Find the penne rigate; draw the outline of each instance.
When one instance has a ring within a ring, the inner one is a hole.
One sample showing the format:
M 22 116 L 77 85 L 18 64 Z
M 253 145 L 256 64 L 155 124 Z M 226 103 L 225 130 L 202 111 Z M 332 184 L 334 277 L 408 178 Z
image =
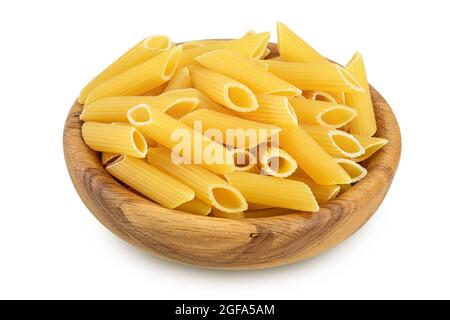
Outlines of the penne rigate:
M 194 214 L 198 215 L 205 216 L 209 215 L 211 213 L 212 209 L 211 205 L 204 202 L 196 198 L 194 198 L 194 199 L 179 206 L 175 209 L 177 210 Z
M 302 96 L 308 99 L 319 101 L 327 102 L 335 104 L 337 104 L 337 101 L 333 95 L 327 92 L 318 90 L 310 91 L 306 91 L 304 90 L 302 94 Z
M 372 156 L 383 147 L 388 143 L 388 140 L 382 138 L 372 137 L 362 136 L 354 134 L 353 136 L 361 145 L 365 151 L 364 154 L 352 160 L 354 160 L 358 162 L 363 161 L 371 157 Z
M 164 89 L 163 92 L 173 91 L 174 90 L 190 88 L 191 86 L 191 81 L 189 69 L 186 67 L 180 69 L 176 71 Z
M 288 153 L 280 148 L 274 147 L 270 147 L 264 148 L 264 147 L 259 149 L 259 166 L 261 169 L 263 174 L 282 178 L 286 178 L 294 173 L 298 167 L 296 160 Z
M 368 172 L 367 171 L 364 167 L 352 160 L 344 158 L 338 158 L 334 160 L 348 173 L 351 178 L 351 182 L 352 184 L 357 182 L 361 180 L 366 176 Z
M 339 194 L 341 187 L 338 185 L 321 185 L 306 177 L 294 175 L 288 178 L 303 182 L 309 186 L 317 201 L 321 205 L 326 203 L 336 198 Z
M 283 96 L 267 95 L 257 95 L 257 99 L 259 106 L 257 110 L 251 112 L 243 113 L 239 114 L 238 116 L 245 119 L 269 124 L 280 125 L 298 125 L 298 119 L 296 114 L 289 102 L 288 98 Z
M 258 164 L 256 155 L 254 155 L 251 151 L 244 149 L 235 148 L 235 149 L 230 150 L 230 152 L 233 157 L 234 164 L 235 168 L 235 171 L 259 172 Z

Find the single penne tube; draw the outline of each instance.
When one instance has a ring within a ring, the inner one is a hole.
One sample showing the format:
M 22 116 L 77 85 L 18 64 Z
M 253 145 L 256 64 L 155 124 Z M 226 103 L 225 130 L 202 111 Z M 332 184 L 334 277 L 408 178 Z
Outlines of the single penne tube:
M 310 179 L 306 177 L 298 176 L 294 175 L 289 178 L 291 179 L 300 181 L 308 185 L 313 193 L 319 205 L 324 204 L 331 200 L 335 199 L 339 194 L 341 187 L 338 185 L 320 185 Z
M 205 68 L 197 66 L 191 66 L 190 68 L 192 81 L 193 86 L 206 94 L 209 98 L 233 111 L 240 112 L 250 112 L 258 109 L 259 105 L 255 95 L 247 86 L 226 76 L 216 72 L 211 71 Z
M 128 122 L 127 115 L 128 111 L 130 108 L 140 104 L 146 104 L 165 113 L 174 118 L 179 118 L 196 109 L 200 102 L 199 99 L 194 96 L 187 97 L 177 96 L 159 96 L 155 97 L 145 96 L 126 96 L 124 97 L 113 97 L 100 99 L 86 106 L 80 116 L 81 121 L 114 122 Z
M 244 212 L 244 218 L 247 219 L 262 218 L 278 216 L 290 214 L 296 212 L 295 210 L 279 208 L 266 208 L 268 209 L 253 210 Z
M 246 201 L 240 192 L 226 181 L 209 171 L 198 165 L 192 164 L 176 164 L 172 158 L 172 152 L 168 149 L 160 147 L 156 148 L 152 148 L 149 153 L 147 158 L 149 163 L 153 166 L 164 172 L 193 189 L 198 199 L 224 212 L 231 213 L 241 212 L 247 210 L 248 206 Z
M 150 90 L 159 86 L 168 81 L 176 70 L 182 51 L 182 46 L 177 46 L 150 59 L 102 83 L 94 89 L 88 96 L 86 100 L 86 105 L 102 98 L 115 96 L 142 95 Z
M 345 94 L 346 104 L 356 109 L 358 115 L 350 124 L 350 133 L 365 136 L 373 136 L 377 130 L 376 120 L 368 82 L 363 58 L 360 53 L 357 52 L 346 66 L 346 70 L 359 82 L 364 90 L 364 92 L 348 92 Z
M 262 170 L 263 174 L 282 178 L 286 178 L 294 173 L 298 167 L 297 163 L 293 157 L 288 153 L 286 151 L 276 147 L 264 147 L 259 149 L 259 166 Z
M 212 209 L 211 205 L 204 202 L 196 198 L 194 198 L 194 199 L 181 205 L 176 208 L 176 210 L 194 214 L 199 215 L 206 216 L 210 214 L 212 210 Z
M 134 126 L 146 137 L 155 140 L 159 144 L 177 152 L 189 163 L 198 164 L 215 173 L 220 174 L 231 172 L 235 170 L 233 158 L 227 149 L 222 145 L 213 141 L 207 137 L 189 127 L 177 120 L 156 109 L 152 109 L 145 104 L 141 104 L 129 109 L 127 119 Z
M 166 82 L 148 91 L 141 95 L 146 96 L 158 96 L 163 93 L 166 88 L 168 84 L 167 82 Z
M 147 153 L 147 144 L 143 135 L 132 126 L 125 124 L 107 124 L 95 122 L 85 122 L 82 127 L 82 136 L 86 144 L 95 151 L 124 154 L 139 158 L 144 158 Z
M 228 109 L 217 103 L 208 97 L 202 92 L 197 89 L 193 88 L 189 88 L 187 89 L 180 89 L 167 92 L 163 93 L 161 96 L 167 96 L 190 97 L 194 97 L 198 99 L 199 103 L 195 109 L 209 109 L 218 112 L 225 113 L 231 115 L 236 115 L 232 110 Z
M 324 91 L 315 90 L 313 91 L 303 91 L 302 96 L 308 99 L 326 102 L 337 104 L 337 100 L 336 99 L 333 95 L 329 93 Z
M 113 160 L 114 160 L 121 155 L 117 153 L 102 152 L 101 159 L 102 165 L 106 165 Z
M 337 164 L 331 156 L 310 136 L 306 132 L 302 127 L 287 126 L 282 128 L 280 135 L 280 146 L 296 160 L 299 167 L 305 171 L 307 175 L 317 183 L 323 185 L 349 184 L 351 179 L 345 170 Z
M 167 36 L 155 35 L 141 41 L 129 50 L 92 80 L 82 91 L 78 99 L 79 103 L 84 104 L 89 94 L 100 84 L 126 71 L 131 68 L 136 66 L 161 53 L 170 49 L 175 45 L 173 43 Z
M 181 89 L 190 88 L 191 86 L 191 81 L 189 69 L 186 67 L 180 69 L 176 71 L 172 77 L 163 91 L 164 92 L 166 92 Z
M 245 149 L 251 149 L 268 140 L 279 133 L 281 129 L 275 126 L 252 121 L 206 109 L 198 109 L 181 118 L 180 121 L 191 128 L 202 133 L 202 134 L 215 136 L 215 140 L 220 143 L 225 144 L 231 147 Z
M 304 90 L 319 90 L 328 91 L 351 92 L 364 92 L 364 89 L 351 73 L 344 68 L 334 63 L 322 63 L 312 62 L 308 63 L 290 62 L 284 62 L 269 60 L 265 61 L 269 66 L 269 71 L 275 75 L 291 84 L 296 86 Z
M 385 139 L 384 138 L 372 137 L 364 136 L 353 134 L 353 136 L 361 145 L 364 149 L 365 150 L 364 154 L 352 160 L 354 160 L 358 162 L 363 161 L 369 158 L 378 151 L 389 142 Z
M 355 158 L 362 156 L 364 153 L 364 149 L 355 137 L 343 131 L 314 125 L 308 125 L 304 124 L 302 127 L 327 153 L 334 157 L 338 157 Z
M 297 62 L 327 62 L 329 61 L 325 58 L 290 29 L 287 26 L 280 22 L 277 23 L 278 46 L 280 55 L 284 61 Z
M 176 208 L 185 203 L 194 199 L 195 194 L 193 190 L 175 179 L 150 165 L 144 160 L 122 155 L 117 159 L 106 167 L 106 171 L 117 179 L 122 182 L 161 205 L 167 208 L 172 209 Z
M 297 181 L 267 176 L 244 172 L 236 172 L 225 174 L 227 181 L 240 191 L 247 201 L 254 203 L 283 208 L 312 212 L 318 211 L 319 207 L 310 189 L 306 184 Z
M 257 158 L 255 153 L 254 155 L 251 151 L 244 149 L 235 148 L 235 149 L 230 150 L 230 152 L 233 157 L 235 167 L 235 171 L 254 171 L 254 168 L 258 166 L 258 163 Z
M 216 41 L 207 43 L 205 45 L 189 49 L 183 51 L 178 68 L 182 68 L 189 65 L 196 63 L 196 58 L 201 55 L 208 52 L 223 49 L 232 50 L 241 54 L 250 59 L 260 59 L 264 53 L 268 43 L 270 35 L 267 31 L 259 34 L 249 36 L 244 38 L 233 40 Z
M 330 93 L 335 99 L 338 104 L 342 105 L 346 105 L 345 92 L 330 92 Z
M 351 178 L 351 183 L 355 183 L 361 180 L 366 176 L 368 172 L 367 171 L 364 167 L 352 160 L 344 158 L 338 158 L 334 160 L 348 173 Z
M 268 71 L 269 67 L 267 63 L 263 60 L 250 59 L 252 63 L 266 71 Z
M 208 52 L 196 58 L 197 61 L 202 65 L 213 71 L 221 73 L 241 82 L 249 87 L 255 94 L 268 94 L 292 96 L 300 95 L 302 92 L 300 89 L 285 81 L 273 74 L 256 65 L 248 58 L 238 52 L 229 50 L 215 50 L 217 51 Z M 271 62 L 266 60 L 266 63 Z
M 237 219 L 237 220 L 246 218 L 245 217 L 244 212 L 230 213 L 221 211 L 221 210 L 214 208 L 212 210 L 212 216 L 219 218 L 232 219 Z
M 294 97 L 289 100 L 291 106 L 299 119 L 301 123 L 317 125 L 330 128 L 339 128 L 344 126 L 354 119 L 357 115 L 355 109 L 345 106 L 321 101 L 306 99 L 301 99 Z
M 267 95 L 258 95 L 257 99 L 259 106 L 257 110 L 250 112 L 244 113 L 240 113 L 238 116 L 245 119 L 269 124 L 280 125 L 298 125 L 298 119 L 296 114 L 289 102 L 288 98 L 283 96 Z
M 267 47 L 264 51 L 264 52 L 260 59 L 264 59 L 268 57 L 271 53 L 271 50 L 268 48 Z M 269 65 L 265 64 L 266 65 L 265 69 L 268 70 L 268 66 Z

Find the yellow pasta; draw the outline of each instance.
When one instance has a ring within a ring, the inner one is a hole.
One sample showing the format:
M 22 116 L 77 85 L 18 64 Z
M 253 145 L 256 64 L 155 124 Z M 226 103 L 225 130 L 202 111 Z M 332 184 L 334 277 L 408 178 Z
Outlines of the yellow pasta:
M 350 133 L 366 136 L 373 136 L 377 130 L 377 126 L 368 82 L 363 58 L 360 53 L 356 53 L 346 67 L 346 70 L 354 76 L 365 91 L 363 92 L 347 92 L 345 96 L 346 104 L 356 109 L 359 115 L 350 123 Z
M 112 153 L 124 154 L 140 158 L 144 158 L 147 153 L 147 144 L 144 136 L 140 133 L 132 126 L 124 124 L 107 124 L 95 122 L 85 122 L 82 127 L 82 136 L 86 144 L 92 149 L 96 151 Z
M 202 201 L 224 212 L 231 213 L 241 212 L 247 210 L 248 206 L 246 201 L 240 192 L 234 187 L 221 178 L 198 165 L 192 164 L 175 164 L 173 160 L 171 151 L 161 147 L 149 150 L 148 159 L 149 163 L 169 175 L 185 184 L 194 190 L 197 198 Z
M 211 71 L 201 67 L 193 66 L 190 68 L 193 86 L 206 94 L 210 98 L 216 102 L 234 111 L 241 112 L 248 112 L 256 110 L 259 107 L 258 102 L 253 92 L 246 86 L 241 83 L 219 73 Z
M 219 50 L 223 49 L 232 50 L 235 52 L 239 53 L 248 58 L 259 59 L 264 54 L 270 35 L 268 32 L 262 33 L 235 40 L 220 41 L 189 49 L 183 51 L 178 68 L 181 68 L 195 63 L 197 57 L 211 51 Z
M 209 69 L 226 75 L 246 85 L 256 94 L 270 94 L 292 96 L 300 95 L 303 92 L 298 88 L 279 78 L 271 73 L 256 65 L 248 58 L 237 52 L 229 50 L 218 50 L 216 51 L 208 52 L 196 58 L 198 62 Z
M 199 99 L 193 96 L 189 97 L 168 96 L 170 95 L 154 97 L 148 96 L 136 96 L 114 97 L 101 99 L 91 104 L 86 106 L 80 116 L 81 121 L 114 122 L 128 122 L 127 113 L 130 108 L 140 104 L 146 104 L 165 113 L 170 116 L 177 119 L 187 114 L 195 109 L 200 102 Z
M 251 63 L 252 63 L 266 71 L 268 71 L 269 67 L 267 63 L 263 60 L 250 59 Z
M 306 184 L 297 181 L 267 176 L 244 172 L 234 172 L 225 174 L 226 179 L 241 192 L 247 201 L 254 203 L 283 208 L 312 212 L 318 211 L 319 207 L 310 189 Z
M 143 94 L 141 95 L 146 96 L 158 96 L 163 93 L 166 88 L 168 84 L 167 82 L 166 82 L 150 90 Z
M 318 125 L 331 128 L 339 128 L 344 126 L 354 119 L 357 114 L 353 108 L 342 105 L 307 99 L 300 99 L 295 97 L 290 99 L 290 103 L 301 123 Z
M 339 65 L 332 63 L 306 63 L 284 62 L 269 60 L 265 62 L 269 65 L 269 71 L 275 75 L 293 85 L 297 86 L 303 90 L 319 90 L 328 91 L 351 92 L 364 92 L 364 89 L 351 73 Z
M 244 212 L 244 218 L 249 219 L 262 218 L 278 216 L 290 214 L 296 212 L 295 210 L 279 208 L 267 208 L 269 209 L 264 209 L 248 211 Z
M 349 159 L 343 158 L 338 158 L 334 160 L 348 173 L 351 178 L 351 183 L 355 183 L 363 179 L 367 174 L 367 169 L 366 169 L 356 162 Z
M 115 159 L 121 155 L 117 153 L 102 152 L 102 156 L 101 159 L 102 165 L 106 165 L 114 159 Z
M 130 187 L 148 197 L 152 200 L 167 208 L 173 209 L 193 199 L 195 195 L 192 189 L 183 184 L 148 164 L 145 160 L 135 158 L 123 155 L 115 161 L 107 166 L 106 169 L 110 174 Z
M 327 62 L 329 61 L 325 58 L 309 45 L 296 34 L 285 25 L 280 22 L 277 23 L 278 42 L 278 46 L 280 55 L 284 61 L 297 62 Z
M 360 143 L 351 135 L 343 131 L 339 130 L 332 129 L 324 127 L 311 125 L 302 125 L 303 128 L 326 152 L 334 157 L 340 157 L 355 158 L 360 156 L 364 154 L 364 149 Z
M 180 89 L 164 93 L 160 96 L 183 97 L 193 97 L 198 99 L 199 103 L 195 109 L 209 109 L 214 111 L 223 113 L 231 115 L 236 115 L 232 110 L 228 109 L 217 103 L 208 97 L 202 92 L 196 89 L 192 88 L 186 89 Z
M 175 72 L 171 79 L 168 83 L 163 92 L 166 92 L 181 89 L 190 88 L 191 86 L 191 82 L 189 69 L 187 67 L 183 68 L 182 68 Z
M 357 135 L 353 135 L 353 136 L 361 145 L 363 147 L 365 151 L 363 155 L 354 159 L 354 160 L 358 162 L 366 160 L 388 143 L 388 140 L 384 139 L 385 138 L 370 137 Z
M 212 212 L 212 216 L 219 218 L 233 219 L 237 219 L 237 220 L 246 218 L 245 217 L 244 212 L 230 213 L 224 212 L 215 208 L 213 208 Z
M 88 96 L 97 86 L 106 81 L 151 58 L 173 47 L 172 41 L 166 36 L 155 35 L 141 41 L 123 55 L 103 71 L 82 90 L 78 99 L 79 103 L 84 104 Z
M 206 109 L 199 109 L 181 118 L 180 121 L 186 125 L 198 131 L 205 132 L 210 131 L 215 137 L 217 142 L 238 148 L 245 149 L 250 149 L 257 146 L 262 143 L 269 140 L 273 136 L 280 132 L 280 128 L 275 126 L 252 121 L 239 118 L 235 116 L 228 115 Z
M 337 100 L 336 99 L 333 95 L 329 93 L 324 91 L 315 90 L 313 91 L 303 91 L 302 96 L 308 99 L 326 102 L 337 104 Z
M 176 70 L 182 50 L 182 46 L 177 46 L 150 59 L 102 83 L 93 90 L 88 96 L 86 100 L 86 105 L 105 97 L 131 95 L 141 95 L 156 87 L 168 81 Z
M 304 170 L 316 183 L 323 185 L 333 185 L 350 183 L 351 178 L 349 176 L 319 144 L 313 139 L 299 126 L 296 127 L 292 126 L 290 127 L 282 127 L 282 130 L 280 134 L 280 145 L 285 150 L 297 161 L 298 166 Z
M 345 92 L 330 92 L 330 93 L 335 99 L 338 104 L 342 105 L 346 105 Z
M 260 107 L 256 110 L 251 112 L 245 113 L 240 113 L 238 116 L 248 120 L 250 120 L 269 124 L 280 125 L 297 125 L 298 123 L 297 115 L 290 104 L 288 98 L 284 96 L 266 95 L 258 95 L 257 100 Z
M 289 178 L 291 179 L 303 182 L 309 186 L 317 201 L 320 205 L 326 203 L 331 200 L 335 199 L 339 194 L 341 187 L 338 185 L 320 185 L 310 179 L 306 177 L 299 177 L 294 175 Z
M 179 206 L 175 209 L 177 210 L 194 214 L 205 216 L 209 215 L 211 213 L 212 209 L 211 205 L 204 202 L 196 198 Z
M 259 165 L 261 169 L 264 174 L 282 178 L 288 177 L 294 173 L 298 167 L 297 163 L 293 157 L 285 151 L 279 148 L 273 147 L 268 147 L 266 148 L 260 148 L 259 153 Z
M 261 205 L 263 204 L 248 203 L 248 210 L 245 212 L 251 211 L 262 210 L 269 209 L 273 208 L 273 206 Z
M 131 108 L 128 112 L 128 121 L 140 131 L 143 135 L 156 141 L 161 145 L 180 153 L 184 159 L 191 163 L 196 163 L 201 165 L 214 173 L 221 174 L 234 171 L 235 169 L 232 156 L 227 149 L 196 131 L 158 110 L 152 109 L 144 103 Z
M 259 169 L 257 163 L 257 157 L 251 151 L 244 149 L 239 149 L 238 148 L 230 150 L 230 152 L 233 157 L 234 164 L 236 169 L 234 170 L 236 171 L 240 171 L 259 172 Z

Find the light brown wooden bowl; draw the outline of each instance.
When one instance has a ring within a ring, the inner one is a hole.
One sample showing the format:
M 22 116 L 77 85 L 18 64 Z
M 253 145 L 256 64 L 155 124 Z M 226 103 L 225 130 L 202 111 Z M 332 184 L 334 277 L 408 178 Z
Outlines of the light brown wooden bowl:
M 83 107 L 75 102 L 69 113 L 64 130 L 64 150 L 67 167 L 74 185 L 84 203 L 99 221 L 115 234 L 126 241 L 147 251 L 170 260 L 201 267 L 225 269 L 263 269 L 288 264 L 313 257 L 336 245 L 349 237 L 364 225 L 377 209 L 387 193 L 399 163 L 401 151 L 401 135 L 397 121 L 389 105 L 372 86 L 371 90 L 378 126 L 377 136 L 388 139 L 390 143 L 365 163 L 369 173 L 365 178 L 335 200 L 323 205 L 318 213 L 296 213 L 273 217 L 237 220 L 198 216 L 164 208 L 137 195 L 124 187 L 107 173 L 101 163 L 98 154 L 85 145 L 81 135 L 82 121 L 78 120 Z M 276 44 L 269 44 L 273 56 L 277 56 L 278 52 Z

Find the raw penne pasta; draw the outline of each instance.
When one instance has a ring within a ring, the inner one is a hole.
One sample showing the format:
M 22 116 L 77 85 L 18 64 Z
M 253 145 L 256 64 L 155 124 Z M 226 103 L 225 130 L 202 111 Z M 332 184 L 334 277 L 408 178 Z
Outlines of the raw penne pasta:
M 255 171 L 254 168 L 257 167 L 258 161 L 257 162 L 257 158 L 251 151 L 244 149 L 239 149 L 238 148 L 230 150 L 230 152 L 233 157 L 235 167 L 235 171 Z
M 248 210 L 246 212 L 250 211 L 254 211 L 259 210 L 269 209 L 273 208 L 273 206 L 261 205 L 263 204 L 248 203 Z
M 115 159 L 121 155 L 117 153 L 102 152 L 101 157 L 101 159 L 102 165 L 106 165 L 114 159 Z
M 197 57 L 211 51 L 224 49 L 231 50 L 251 59 L 260 59 L 264 53 L 268 43 L 270 34 L 267 32 L 262 33 L 235 40 L 219 41 L 183 51 L 178 68 L 182 68 L 191 64 L 195 64 Z
M 303 91 L 302 96 L 308 99 L 320 101 L 328 102 L 332 103 L 337 104 L 337 101 L 333 95 L 324 91 L 315 90 L 313 91 Z
M 353 108 L 341 105 L 320 101 L 307 99 L 301 99 L 294 97 L 289 100 L 290 104 L 295 112 L 301 123 L 317 125 L 330 128 L 339 128 L 347 124 L 354 119 L 357 115 L 356 111 Z
M 244 219 L 245 217 L 244 212 L 232 213 L 230 213 L 224 212 L 215 208 L 213 208 L 212 212 L 212 216 L 219 218 L 234 219 Z
M 130 69 L 163 52 L 168 50 L 174 46 L 173 42 L 166 36 L 155 35 L 141 41 L 133 47 L 103 71 L 82 90 L 78 99 L 79 103 L 84 104 L 89 94 L 100 84 Z
M 223 113 L 231 115 L 236 115 L 232 110 L 228 109 L 217 103 L 208 97 L 202 92 L 194 88 L 189 88 L 187 89 L 181 89 L 167 92 L 162 94 L 162 96 L 167 96 L 190 97 L 194 97 L 198 99 L 199 103 L 195 109 L 209 109 L 214 111 Z
M 226 75 L 246 85 L 256 94 L 268 94 L 292 96 L 300 95 L 303 92 L 298 88 L 256 65 L 248 58 L 237 52 L 229 50 L 218 50 L 206 53 L 196 58 L 198 62 L 209 69 Z
M 264 51 L 263 55 L 262 55 L 261 59 L 264 59 L 268 57 L 271 53 L 270 49 L 268 48 L 267 47 Z M 266 63 L 267 68 L 266 70 L 268 69 L 268 65 Z
M 319 144 L 312 138 L 299 126 L 291 126 L 289 127 L 282 127 L 282 130 L 280 134 L 280 146 L 296 160 L 299 167 L 305 171 L 309 177 L 313 179 L 317 183 L 323 185 L 333 185 L 350 183 L 351 178 L 349 176 Z
M 367 174 L 367 169 L 366 169 L 359 164 L 352 160 L 344 158 L 338 158 L 334 160 L 348 173 L 351 178 L 351 183 L 355 183 L 363 179 Z
M 331 200 L 335 199 L 339 194 L 341 187 L 338 185 L 320 185 L 310 179 L 306 177 L 293 175 L 289 179 L 300 181 L 308 185 L 313 193 L 319 205 L 324 204 Z
M 177 119 L 195 110 L 200 102 L 199 99 L 193 96 L 189 97 L 167 96 L 149 97 L 151 96 L 126 96 L 124 97 L 113 97 L 101 99 L 91 104 L 86 106 L 80 116 L 80 119 L 84 121 L 111 122 L 128 122 L 127 113 L 130 108 L 140 104 L 146 104 L 165 113 L 170 116 Z
M 338 104 L 342 105 L 346 105 L 345 92 L 330 92 L 330 93 L 334 98 Z
M 132 126 L 124 124 L 109 124 L 94 122 L 85 122 L 82 127 L 82 136 L 86 144 L 95 151 L 124 154 L 139 158 L 144 158 L 147 153 L 147 144 L 143 135 Z
M 154 57 L 102 83 L 93 89 L 86 99 L 86 105 L 105 97 L 133 95 L 141 95 L 158 86 L 168 81 L 176 70 L 182 51 L 182 46 L 177 46 Z
M 211 205 L 204 202 L 196 198 L 194 198 L 194 199 L 179 206 L 175 209 L 177 210 L 194 214 L 206 216 L 210 214 L 212 210 L 212 209 Z
M 257 66 L 261 68 L 266 71 L 268 71 L 269 67 L 267 63 L 263 60 L 259 60 L 253 59 L 250 61 L 253 63 Z
M 250 149 L 257 146 L 262 143 L 269 140 L 273 136 L 280 132 L 280 128 L 275 126 L 247 120 L 234 116 L 224 114 L 206 109 L 200 109 L 192 112 L 180 119 L 181 122 L 195 130 L 205 132 L 211 129 L 211 131 L 215 136 L 217 142 L 238 148 L 245 149 Z
M 350 124 L 350 133 L 365 136 L 373 136 L 377 130 L 377 126 L 375 116 L 372 100 L 364 63 L 363 58 L 360 53 L 357 52 L 346 66 L 346 70 L 353 75 L 353 76 L 360 84 L 364 90 L 364 92 L 348 92 L 345 94 L 346 104 L 356 109 L 358 115 Z
M 238 114 L 238 116 L 248 120 L 250 120 L 269 124 L 280 125 L 297 125 L 298 123 L 297 115 L 292 108 L 287 97 L 282 96 L 268 95 L 258 95 L 257 100 L 260 107 L 256 110 L 251 112 L 243 113 Z
M 327 62 L 329 61 L 325 58 L 309 45 L 296 34 L 285 25 L 279 21 L 277 24 L 278 42 L 278 46 L 280 55 L 284 61 L 297 62 Z
M 227 149 L 220 144 L 215 142 L 198 132 L 158 110 L 152 109 L 144 103 L 131 108 L 128 112 L 128 121 L 134 126 L 146 137 L 153 139 L 163 146 L 172 150 L 176 150 L 181 153 L 183 158 L 190 163 L 200 163 L 202 166 L 215 173 L 220 174 L 231 172 L 235 170 L 233 158 Z M 181 143 L 177 141 L 181 139 Z
M 180 69 L 176 71 L 172 77 L 163 91 L 164 92 L 172 91 L 174 90 L 190 88 L 191 86 L 191 81 L 189 69 L 186 67 Z
M 302 128 L 329 154 L 334 157 L 338 157 L 355 158 L 360 156 L 364 154 L 364 149 L 357 139 L 351 135 L 343 131 L 319 126 L 309 125 L 302 125 Z
M 294 213 L 296 212 L 295 210 L 280 208 L 269 208 L 267 209 L 253 210 L 244 212 L 244 218 L 249 219 L 262 218 L 278 216 Z
M 240 192 L 234 187 L 221 178 L 198 165 L 192 164 L 175 164 L 172 160 L 172 155 L 171 151 L 165 148 L 158 147 L 150 150 L 147 158 L 149 163 L 153 166 L 185 184 L 194 190 L 197 198 L 202 201 L 224 212 L 231 213 L 237 213 L 247 210 L 248 206 L 246 201 Z
M 255 95 L 247 86 L 226 76 L 216 72 L 211 71 L 205 68 L 196 66 L 190 67 L 192 82 L 193 86 L 206 94 L 210 98 L 216 102 L 234 111 L 241 112 L 250 112 L 258 109 L 259 105 Z
M 259 166 L 264 174 L 267 175 L 283 178 L 287 177 L 291 175 L 295 172 L 298 167 L 297 163 L 293 157 L 288 153 L 284 150 L 274 147 L 269 147 L 265 148 L 259 148 Z
M 163 206 L 167 208 L 173 209 L 193 199 L 195 195 L 194 191 L 190 188 L 150 165 L 144 160 L 122 155 L 116 160 L 108 165 L 106 169 L 112 176 Z
M 297 181 L 267 176 L 244 172 L 232 172 L 224 175 L 230 184 L 237 188 L 243 195 L 247 201 L 258 204 L 303 211 L 314 212 L 318 211 L 319 207 L 310 189 L 306 184 Z
M 378 151 L 389 142 L 385 139 L 384 138 L 372 137 L 356 135 L 354 134 L 353 136 L 361 145 L 364 149 L 365 150 L 364 154 L 359 157 L 352 159 L 358 162 L 363 161 L 369 158 Z
M 146 96 L 158 96 L 163 93 L 166 88 L 168 84 L 169 83 L 164 83 L 160 85 L 159 86 L 152 89 L 141 95 Z
M 304 90 L 319 90 L 328 91 L 351 92 L 364 92 L 364 89 L 351 73 L 339 65 L 332 63 L 313 63 L 284 62 L 269 60 L 265 61 L 269 66 L 269 71 L 275 75 L 291 84 L 296 86 Z

